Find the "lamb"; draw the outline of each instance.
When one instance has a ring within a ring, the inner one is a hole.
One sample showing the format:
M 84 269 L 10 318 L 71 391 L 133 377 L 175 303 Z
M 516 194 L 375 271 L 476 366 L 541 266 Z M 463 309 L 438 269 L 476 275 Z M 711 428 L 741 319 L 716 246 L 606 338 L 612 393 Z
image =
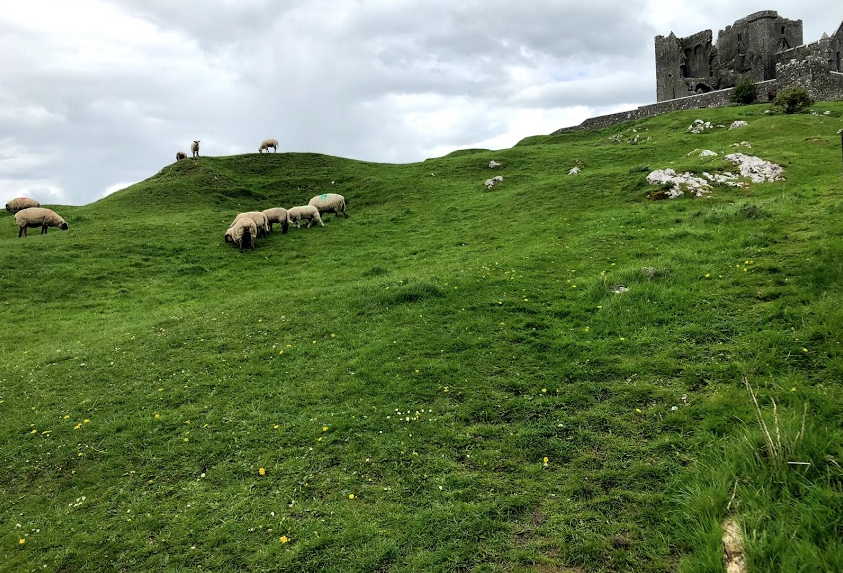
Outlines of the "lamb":
M 26 237 L 28 227 L 41 227 L 41 234 L 46 234 L 48 227 L 57 227 L 62 230 L 67 230 L 68 226 L 64 219 L 50 209 L 38 207 L 31 207 L 18 211 L 14 217 L 20 229 L 18 237 Z
M 199 157 L 199 146 L 200 140 L 194 140 L 192 144 L 191 145 L 191 150 L 193 155 L 193 159 Z
M 300 219 L 308 219 L 307 228 L 310 228 L 317 221 L 321 226 L 325 227 L 320 217 L 319 210 L 314 206 L 308 205 L 306 206 L 299 206 L 288 209 L 288 214 L 289 224 L 295 224 L 296 228 L 300 228 Z
M 271 232 L 273 223 L 279 223 L 282 227 L 282 234 L 286 234 L 288 231 L 289 222 L 287 209 L 280 208 L 273 208 L 267 209 L 262 212 L 267 218 L 270 232 Z
M 257 225 L 250 217 L 243 217 L 236 220 L 229 229 L 225 232 L 225 243 L 234 242 L 238 247 L 241 253 L 244 245 L 254 251 L 254 241 L 257 234 Z
M 268 148 L 273 147 L 273 152 L 277 152 L 278 142 L 276 139 L 267 139 L 261 142 L 258 152 L 262 153 L 265 149 L 268 154 Z
M 187 156 L 186 152 L 180 151 L 179 150 L 176 154 L 176 161 L 179 161 L 187 158 Z
M 344 211 L 347 203 L 345 199 L 342 195 L 331 193 L 326 193 L 314 197 L 310 200 L 308 205 L 316 207 L 318 209 L 320 216 L 325 213 L 333 213 L 337 216 L 342 213 L 348 219 L 348 214 Z
M 19 211 L 23 209 L 34 207 L 40 207 L 40 203 L 33 199 L 25 197 L 20 197 L 10 200 L 5 206 L 6 210 L 10 212 L 15 212 Z
M 254 211 L 256 212 L 246 212 L 238 214 L 230 226 L 232 226 L 240 219 L 245 218 L 249 218 L 253 220 L 257 227 L 257 237 L 263 237 L 270 232 L 268 217 L 261 212 Z

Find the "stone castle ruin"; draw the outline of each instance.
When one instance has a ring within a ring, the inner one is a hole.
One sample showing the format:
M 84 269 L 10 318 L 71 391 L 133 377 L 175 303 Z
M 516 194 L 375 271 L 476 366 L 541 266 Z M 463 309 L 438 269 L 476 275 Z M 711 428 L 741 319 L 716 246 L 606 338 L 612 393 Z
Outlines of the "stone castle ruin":
M 656 88 L 656 104 L 642 106 L 634 110 L 588 119 L 578 126 L 560 129 L 553 133 L 603 128 L 624 121 L 644 118 L 672 111 L 729 105 L 732 88 L 745 78 L 756 83 L 760 100 L 773 98 L 779 89 L 787 87 L 806 88 L 814 99 L 820 101 L 843 100 L 843 22 L 831 36 L 826 34 L 818 41 L 804 45 L 802 20 L 791 20 L 780 16 L 773 9 L 754 13 L 739 20 L 719 31 L 715 43 L 711 29 L 682 38 L 673 35 L 655 37 Z

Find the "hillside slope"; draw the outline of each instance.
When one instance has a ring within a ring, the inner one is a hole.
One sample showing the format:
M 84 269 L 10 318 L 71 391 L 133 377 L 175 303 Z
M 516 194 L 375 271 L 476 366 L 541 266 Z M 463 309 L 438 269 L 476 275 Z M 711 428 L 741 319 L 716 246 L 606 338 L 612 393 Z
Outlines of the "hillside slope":
M 843 216 L 839 134 L 843 104 L 818 104 L 828 115 L 766 116 L 763 105 L 677 113 L 597 132 L 532 137 L 505 151 L 467 150 L 413 164 L 385 165 L 306 153 L 205 157 L 169 165 L 147 180 L 84 207 L 56 207 L 71 229 L 19 239 L 12 216 L 0 214 L 0 419 L 0 570 L 478 571 L 704 571 L 723 567 L 718 524 L 729 515 L 742 524 L 753 570 L 843 569 L 840 517 L 843 513 L 843 350 Z M 748 152 L 786 167 L 786 181 L 715 189 L 708 197 L 654 201 L 645 175 L 656 168 L 715 172 L 732 168 L 722 158 L 739 140 L 752 142 Z M 300 204 L 323 192 L 339 192 L 349 200 L 349 219 L 326 216 L 325 226 L 269 235 L 244 254 L 222 240 L 228 224 L 239 211 Z M 745 378 L 756 389 L 764 421 L 778 424 L 779 449 L 761 433 Z M 692 135 L 685 130 L 697 116 L 723 126 L 744 118 L 750 126 Z M 488 192 L 482 183 L 498 173 L 505 179 Z M 700 158 L 693 149 L 713 149 L 719 157 Z M 497 173 L 487 169 L 491 159 L 504 163 Z

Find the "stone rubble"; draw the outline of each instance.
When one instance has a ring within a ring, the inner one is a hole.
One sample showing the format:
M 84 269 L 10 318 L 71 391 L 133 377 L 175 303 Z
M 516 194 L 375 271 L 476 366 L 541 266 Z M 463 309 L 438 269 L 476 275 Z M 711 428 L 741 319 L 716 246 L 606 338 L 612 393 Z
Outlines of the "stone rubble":
M 760 183 L 774 181 L 784 181 L 783 170 L 781 166 L 754 156 L 745 155 L 740 153 L 734 153 L 725 156 L 725 159 L 738 165 L 742 176 L 750 178 L 754 183 Z

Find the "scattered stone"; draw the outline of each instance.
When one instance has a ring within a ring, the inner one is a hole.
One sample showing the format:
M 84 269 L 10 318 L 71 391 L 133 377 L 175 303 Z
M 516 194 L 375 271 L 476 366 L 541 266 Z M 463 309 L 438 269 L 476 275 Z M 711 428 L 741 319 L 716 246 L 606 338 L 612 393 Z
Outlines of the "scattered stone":
M 739 153 L 725 155 L 725 159 L 734 163 L 738 164 L 742 176 L 749 177 L 754 183 L 759 183 L 785 180 L 782 167 L 773 163 L 754 156 L 750 156 Z
M 738 524 L 735 520 L 727 519 L 722 522 L 724 553 L 724 562 L 727 573 L 746 573 L 747 569 L 744 552 L 741 532 Z
M 573 175 L 578 174 L 581 170 L 581 168 L 577 166 L 573 166 L 568 172 L 569 175 Z
M 698 134 L 703 132 L 714 128 L 714 125 L 707 121 L 696 119 L 693 123 L 687 130 L 694 134 Z
M 625 293 L 629 291 L 629 288 L 628 288 L 623 285 L 616 285 L 612 287 L 611 286 L 611 291 L 616 294 L 618 294 Z
M 737 120 L 732 123 L 729 127 L 730 130 L 748 126 L 748 122 L 741 120 Z
M 612 142 L 617 143 L 621 143 L 623 142 L 623 138 L 622 134 L 616 134 L 606 139 Z
M 752 148 L 752 144 L 750 142 L 746 141 L 741 141 L 743 142 L 736 143 L 731 145 L 730 147 L 743 147 Z
M 701 157 L 715 157 L 719 155 L 715 152 L 710 150 L 705 150 L 701 151 L 699 155 Z
M 725 185 L 733 187 L 745 188 L 749 186 L 748 183 L 737 181 L 738 177 L 730 172 L 726 172 L 714 174 L 711 174 L 707 172 L 703 172 L 703 177 L 710 181 L 719 185 Z
M 646 179 L 648 183 L 655 185 L 673 185 L 670 189 L 665 192 L 665 196 L 670 199 L 682 196 L 687 191 L 698 197 L 710 193 L 711 189 L 707 181 L 688 172 L 678 174 L 672 169 L 669 168 L 664 170 L 656 170 L 649 174 Z
M 491 189 L 494 185 L 503 181 L 503 177 L 501 176 L 496 176 L 496 177 L 489 179 L 485 180 L 485 185 L 487 189 Z
M 493 160 L 488 164 L 488 167 L 491 169 L 498 169 L 502 167 L 502 164 Z
M 648 278 L 651 279 L 655 276 L 657 272 L 655 268 L 653 267 L 643 267 L 641 270 L 644 275 Z

